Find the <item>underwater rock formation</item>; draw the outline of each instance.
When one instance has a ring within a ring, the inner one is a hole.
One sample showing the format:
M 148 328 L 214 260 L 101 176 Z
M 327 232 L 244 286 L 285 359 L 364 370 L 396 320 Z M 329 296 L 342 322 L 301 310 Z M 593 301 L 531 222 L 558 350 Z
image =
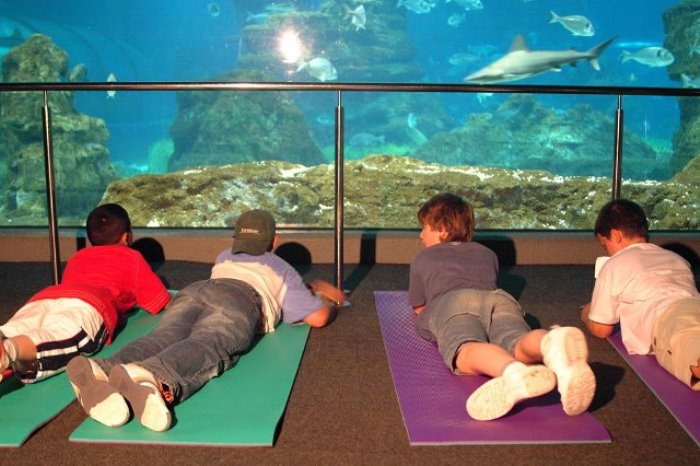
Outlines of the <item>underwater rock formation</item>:
M 426 144 L 418 149 L 414 155 L 423 160 L 448 165 L 475 165 L 497 167 L 516 167 L 526 169 L 545 169 L 561 175 L 570 176 L 578 175 L 607 176 L 611 173 L 614 150 L 614 121 L 612 116 L 595 111 L 588 105 L 578 105 L 565 112 L 539 104 L 533 95 L 513 94 L 493 113 L 472 114 L 463 127 L 437 134 Z M 625 132 L 623 139 L 624 177 L 639 180 L 668 178 L 668 161 L 657 159 L 657 153 L 633 132 Z
M 241 0 L 240 10 L 250 12 L 247 18 L 240 17 L 242 30 L 242 54 L 236 65 L 241 69 L 268 69 L 273 75 L 268 81 L 319 81 L 297 62 L 285 63 L 278 48 L 279 31 L 295 31 L 303 46 L 303 60 L 322 57 L 330 61 L 337 70 L 337 80 L 343 82 L 365 82 L 369 78 L 374 82 L 421 82 L 425 72 L 419 64 L 407 30 L 405 8 L 398 8 L 395 2 L 331 0 L 323 0 L 316 9 L 311 6 L 312 2 L 292 1 L 273 9 L 274 4 L 257 0 Z M 345 107 L 347 152 L 349 157 L 357 158 L 356 154 L 366 155 L 366 146 L 378 147 L 401 146 L 411 149 L 417 147 L 442 128 L 453 126 L 453 121 L 444 109 L 439 97 L 433 94 L 407 94 L 393 93 L 368 95 L 348 93 L 344 100 Z M 332 99 L 329 106 L 315 96 L 304 94 L 294 99 L 308 118 L 319 145 L 330 147 L 333 143 L 331 125 L 334 107 Z M 361 4 L 366 12 L 366 23 L 360 28 L 353 24 L 346 10 L 357 8 Z M 417 123 L 411 128 L 407 123 L 411 114 Z
M 103 120 L 78 113 L 74 107 L 73 93 L 66 91 L 49 93 L 55 176 L 59 212 L 62 217 L 82 216 L 98 203 L 108 184 L 117 178 L 116 172 L 110 162 L 108 151 L 105 147 L 109 134 Z M 0 198 L 0 209 L 9 218 L 13 218 L 21 223 L 23 218 L 45 217 L 46 207 L 42 113 L 44 102 L 43 92 L 7 92 L 0 94 L 0 163 L 4 168 L 0 175 L 4 197 Z M 35 34 L 4 56 L 2 64 L 2 78 L 4 82 L 58 82 L 67 78 L 68 54 L 56 46 L 48 36 Z
M 345 227 L 417 228 L 415 214 L 417 207 L 431 195 L 444 190 L 457 190 L 475 205 L 478 228 L 519 229 L 592 229 L 599 208 L 610 199 L 612 182 L 609 178 L 587 177 L 563 177 L 543 171 L 440 165 L 403 157 L 374 155 L 359 161 L 347 162 L 345 168 Z M 161 175 L 144 175 L 111 183 L 102 201 L 122 203 L 131 213 L 134 225 L 154 227 L 226 227 L 232 225 L 230 220 L 251 207 L 271 210 L 281 226 L 330 227 L 334 224 L 334 165 L 305 166 L 286 162 L 267 161 L 215 167 L 204 167 Z M 653 229 L 695 229 L 699 228 L 700 188 L 692 174 L 688 180 L 679 174 L 675 179 L 663 182 L 648 181 L 640 182 L 624 181 L 623 195 L 634 199 L 648 211 Z
M 177 170 L 189 167 L 269 160 L 284 160 L 305 165 L 313 165 L 325 162 L 320 150 L 310 135 L 310 129 L 301 112 L 291 99 L 291 93 L 274 92 L 222 92 L 201 91 L 177 94 L 178 114 L 170 130 L 175 150 L 169 160 L 169 170 Z M 256 71 L 235 71 L 222 76 L 216 81 L 269 81 L 270 77 Z
M 668 69 L 669 76 L 683 85 L 683 76 L 693 80 L 700 79 L 700 13 L 700 0 L 682 0 L 665 12 L 663 17 L 666 34 L 665 47 L 674 52 L 676 60 Z M 680 125 L 673 138 L 674 151 L 671 160 L 671 168 L 673 174 L 684 168 L 686 164 L 700 154 L 700 99 L 696 97 L 681 97 L 679 103 L 681 116 Z

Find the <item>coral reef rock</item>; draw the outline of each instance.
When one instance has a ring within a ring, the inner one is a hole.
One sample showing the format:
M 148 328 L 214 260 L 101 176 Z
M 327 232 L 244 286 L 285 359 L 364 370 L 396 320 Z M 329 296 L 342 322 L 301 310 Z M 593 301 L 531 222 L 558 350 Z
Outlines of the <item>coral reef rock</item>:
M 266 92 L 222 92 L 198 91 L 177 94 L 178 114 L 171 128 L 174 150 L 169 162 L 169 170 L 173 171 L 189 167 L 269 160 L 284 160 L 305 165 L 313 165 L 325 162 L 320 150 L 311 137 L 311 131 L 301 112 L 292 100 L 290 93 L 272 91 Z M 234 71 L 217 79 L 225 82 L 258 81 L 269 81 L 270 77 L 263 73 L 252 71 Z
M 682 83 L 682 74 L 694 80 L 700 78 L 700 14 L 700 0 L 683 0 L 666 10 L 663 17 L 666 34 L 664 46 L 672 51 L 676 59 L 668 69 L 669 77 Z M 680 125 L 673 138 L 674 151 L 671 160 L 671 172 L 675 173 L 683 169 L 685 165 L 700 154 L 700 99 L 696 97 L 680 97 L 679 102 L 681 116 Z
M 403 157 L 373 155 L 361 160 L 346 163 L 344 173 L 345 227 L 418 228 L 415 216 L 417 207 L 433 194 L 448 190 L 465 195 L 475 206 L 478 228 L 517 229 L 591 229 L 600 206 L 611 198 L 611 178 L 556 176 L 544 171 L 440 165 Z M 231 225 L 231 219 L 250 208 L 270 209 L 282 226 L 331 227 L 334 223 L 334 165 L 309 167 L 285 162 L 269 161 L 215 167 L 205 167 L 161 175 L 143 175 L 110 184 L 103 201 L 122 203 L 131 213 L 134 225 L 153 227 L 226 227 Z M 687 178 L 679 174 L 677 178 L 663 182 L 645 182 L 624 181 L 622 194 L 639 202 L 649 214 L 653 229 L 697 229 L 700 225 L 700 187 L 691 173 Z
M 117 178 L 116 171 L 110 162 L 106 143 L 109 133 L 103 120 L 78 113 L 75 109 L 72 91 L 49 92 L 53 155 L 59 214 L 63 217 L 81 217 L 98 203 L 108 184 Z M 0 182 L 4 187 L 3 196 L 0 200 L 0 209 L 5 217 L 14 219 L 23 225 L 25 217 L 30 219 L 46 215 L 46 195 L 42 108 L 44 104 L 43 92 L 7 92 L 0 94 L 0 111 L 3 116 L 0 121 Z M 4 82 L 57 82 L 67 79 L 68 55 L 44 35 L 34 34 L 2 58 L 2 77 Z
M 534 96 L 526 94 L 513 94 L 493 113 L 472 114 L 463 127 L 435 135 L 431 140 L 416 151 L 415 155 L 422 160 L 449 165 L 475 165 L 496 167 L 549 170 L 560 175 L 569 176 L 579 175 L 606 176 L 610 174 L 613 162 L 614 144 L 614 122 L 611 116 L 595 111 L 588 105 L 578 105 L 565 112 L 539 104 Z M 656 152 L 633 132 L 626 132 L 623 139 L 624 176 L 636 180 L 667 178 L 668 161 L 658 158 Z

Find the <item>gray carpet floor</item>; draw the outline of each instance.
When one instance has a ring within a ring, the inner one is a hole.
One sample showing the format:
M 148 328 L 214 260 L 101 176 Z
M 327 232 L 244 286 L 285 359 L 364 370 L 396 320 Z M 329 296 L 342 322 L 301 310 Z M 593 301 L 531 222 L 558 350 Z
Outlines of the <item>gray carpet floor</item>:
M 607 342 L 590 338 L 591 364 L 598 380 L 598 389 L 590 411 L 609 431 L 613 440 L 606 444 L 436 446 L 410 447 L 395 393 L 373 301 L 373 290 L 406 290 L 408 283 L 408 267 L 404 265 L 347 266 L 344 274 L 348 288 L 352 290 L 350 307 L 343 309 L 337 320 L 327 328 L 312 330 L 274 447 L 203 447 L 87 444 L 68 442 L 69 435 L 86 417 L 76 402 L 35 434 L 21 447 L 0 449 L 0 464 L 141 464 L 145 465 L 216 464 L 459 464 L 547 465 L 552 464 L 671 465 L 700 464 L 700 449 L 624 361 Z M 592 266 L 515 266 L 501 272 L 501 286 L 518 297 L 533 326 L 580 325 L 578 306 L 589 300 L 593 285 Z M 0 319 L 4 322 L 31 294 L 51 281 L 50 264 L 0 263 L 0 285 L 4 293 L 0 305 Z M 165 261 L 157 270 L 171 288 L 177 289 L 208 276 L 209 264 Z M 333 266 L 321 265 L 302 270 L 306 277 L 333 280 Z

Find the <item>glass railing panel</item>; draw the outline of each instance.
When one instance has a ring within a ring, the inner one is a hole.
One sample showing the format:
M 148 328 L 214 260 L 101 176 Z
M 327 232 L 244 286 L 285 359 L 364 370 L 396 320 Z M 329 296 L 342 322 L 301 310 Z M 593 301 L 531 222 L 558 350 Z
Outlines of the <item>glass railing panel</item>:
M 649 96 L 627 96 L 623 98 L 624 105 L 625 139 L 636 138 L 645 144 L 626 145 L 622 158 L 622 170 L 621 197 L 632 199 L 643 207 L 649 218 L 651 230 L 666 230 L 697 231 L 700 226 L 700 166 L 697 155 L 697 135 L 694 122 L 700 118 L 700 109 L 697 105 L 697 99 L 689 98 Z
M 522 94 L 396 93 L 356 94 L 346 100 L 346 173 L 347 225 L 357 227 L 392 228 L 416 228 L 415 209 L 431 195 L 440 191 L 458 191 L 474 202 L 480 227 L 492 229 L 546 229 L 561 230 L 590 228 L 596 209 L 611 196 L 616 97 L 610 96 L 542 95 Z M 629 137 L 629 144 L 644 144 L 637 138 Z

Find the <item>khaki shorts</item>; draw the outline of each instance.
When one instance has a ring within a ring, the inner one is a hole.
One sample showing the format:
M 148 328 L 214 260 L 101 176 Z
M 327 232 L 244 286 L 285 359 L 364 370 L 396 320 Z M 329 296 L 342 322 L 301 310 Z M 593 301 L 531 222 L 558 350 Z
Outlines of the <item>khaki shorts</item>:
M 700 357 L 700 298 L 688 298 L 673 302 L 669 307 L 656 321 L 652 333 L 653 342 L 652 346 L 659 364 L 678 379 L 694 390 L 700 390 L 700 380 L 693 378 L 689 367 L 697 364 Z

